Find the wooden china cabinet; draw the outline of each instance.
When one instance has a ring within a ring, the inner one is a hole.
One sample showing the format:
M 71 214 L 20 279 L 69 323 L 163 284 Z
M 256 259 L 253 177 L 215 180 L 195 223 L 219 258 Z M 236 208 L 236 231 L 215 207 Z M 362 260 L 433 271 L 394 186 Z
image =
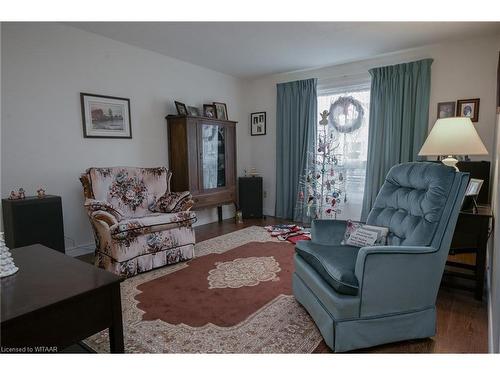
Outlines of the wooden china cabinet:
M 222 204 L 236 204 L 237 200 L 236 189 L 236 122 L 203 117 L 187 116 L 167 116 L 169 155 L 169 168 L 172 172 L 171 191 L 184 191 L 188 190 L 192 193 L 195 204 L 194 209 L 213 207 L 218 207 L 219 220 L 222 220 Z

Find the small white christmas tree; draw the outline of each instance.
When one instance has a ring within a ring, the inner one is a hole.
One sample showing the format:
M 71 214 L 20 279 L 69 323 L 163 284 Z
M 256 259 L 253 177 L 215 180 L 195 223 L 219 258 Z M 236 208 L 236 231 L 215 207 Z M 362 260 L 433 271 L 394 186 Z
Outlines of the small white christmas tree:
M 0 231 L 0 277 L 4 277 L 12 275 L 18 271 L 18 267 L 15 266 L 11 253 L 10 254 L 9 249 L 5 244 L 4 237 L 4 233 Z
M 345 200 L 345 171 L 342 161 L 342 154 L 339 152 L 340 142 L 338 138 L 328 125 L 328 118 L 329 112 L 325 110 L 320 114 L 322 118 L 319 122 L 318 142 L 316 150 L 309 157 L 310 162 L 305 171 L 299 179 L 299 195 L 297 199 L 297 211 L 301 212 L 301 216 L 311 219 L 327 218 L 331 219 L 335 219 L 340 213 Z

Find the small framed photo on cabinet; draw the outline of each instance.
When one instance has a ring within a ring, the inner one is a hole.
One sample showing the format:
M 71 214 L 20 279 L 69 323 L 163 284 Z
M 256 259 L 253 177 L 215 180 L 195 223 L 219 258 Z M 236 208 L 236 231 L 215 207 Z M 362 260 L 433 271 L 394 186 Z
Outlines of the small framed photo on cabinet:
M 228 116 L 227 105 L 224 103 L 217 102 L 213 102 L 213 106 L 215 107 L 216 118 L 220 120 L 228 120 Z
M 210 104 L 204 104 L 203 107 L 203 116 L 209 118 L 216 118 L 216 110 L 214 105 Z
M 266 112 L 257 112 L 255 113 L 251 113 L 251 134 L 252 136 L 265 135 L 266 133 Z
M 200 116 L 200 113 L 198 108 L 193 106 L 188 106 L 187 108 L 189 116 L 196 116 L 196 117 Z
M 175 106 L 178 113 L 178 115 L 182 116 L 186 116 L 188 115 L 188 111 L 186 106 L 184 103 L 176 101 L 174 101 Z

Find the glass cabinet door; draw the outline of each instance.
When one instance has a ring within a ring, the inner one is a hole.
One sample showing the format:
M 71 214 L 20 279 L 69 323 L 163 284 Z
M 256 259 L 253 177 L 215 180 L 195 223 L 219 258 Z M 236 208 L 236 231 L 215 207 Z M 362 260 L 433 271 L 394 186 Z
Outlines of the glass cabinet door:
M 226 142 L 226 130 L 224 126 L 206 124 L 202 124 L 201 129 L 202 133 L 201 137 L 202 151 L 201 157 L 202 161 L 202 185 L 203 189 L 211 189 L 223 187 L 226 185 L 226 168 L 225 164 Z

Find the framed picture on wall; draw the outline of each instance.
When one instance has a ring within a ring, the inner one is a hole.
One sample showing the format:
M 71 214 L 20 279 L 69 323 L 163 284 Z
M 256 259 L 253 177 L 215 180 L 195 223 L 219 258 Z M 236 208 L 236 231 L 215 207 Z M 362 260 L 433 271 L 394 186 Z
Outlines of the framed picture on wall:
M 437 119 L 453 117 L 455 116 L 455 107 L 456 103 L 454 102 L 439 102 L 437 106 Z
M 251 134 L 252 136 L 265 135 L 266 133 L 266 112 L 257 112 L 255 113 L 251 113 Z
M 130 99 L 124 98 L 84 93 L 80 93 L 83 128 L 83 134 L 85 138 L 132 138 L 130 114 Z
M 479 117 L 479 110 L 480 98 L 474 99 L 465 99 L 457 101 L 457 106 L 456 115 L 459 117 L 469 117 L 472 122 L 477 122 Z

